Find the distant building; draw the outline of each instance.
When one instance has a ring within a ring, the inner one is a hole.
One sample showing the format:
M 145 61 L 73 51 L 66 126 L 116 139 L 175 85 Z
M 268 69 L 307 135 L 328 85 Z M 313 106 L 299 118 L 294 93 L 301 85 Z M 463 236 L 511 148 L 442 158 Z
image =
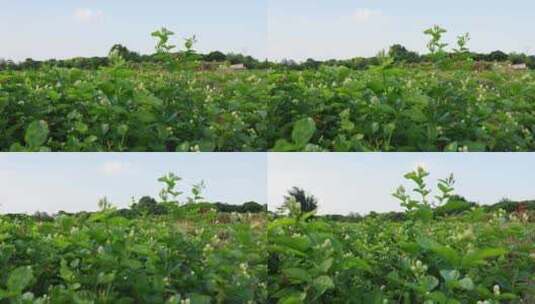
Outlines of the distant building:
M 526 70 L 528 68 L 526 64 L 524 63 L 520 64 L 512 64 L 510 67 L 514 70 Z
M 246 66 L 243 64 L 233 64 L 235 65 L 231 65 L 229 68 L 232 70 L 246 70 Z

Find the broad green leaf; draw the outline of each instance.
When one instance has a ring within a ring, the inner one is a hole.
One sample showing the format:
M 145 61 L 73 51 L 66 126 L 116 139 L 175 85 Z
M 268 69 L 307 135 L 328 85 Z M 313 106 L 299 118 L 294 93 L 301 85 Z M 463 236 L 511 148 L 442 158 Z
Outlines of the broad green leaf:
M 474 288 L 474 284 L 470 277 L 465 277 L 458 282 L 460 287 L 466 290 L 473 290 Z
M 428 275 L 423 278 L 421 282 L 426 290 L 427 291 L 431 291 L 436 288 L 439 284 L 439 280 L 433 276 Z
M 7 97 L 1 96 L 0 94 L 0 115 L 2 111 L 6 108 L 8 104 L 8 100 Z
M 200 142 L 199 143 L 199 150 L 202 152 L 213 152 L 216 148 L 216 144 L 213 142 L 215 141 L 209 140 L 208 139 Z
M 438 255 L 448 262 L 449 264 L 453 266 L 457 266 L 459 263 L 460 259 L 460 255 L 453 249 L 449 247 L 445 246 L 436 246 L 438 247 L 433 247 L 431 250 Z
M 117 127 L 117 133 L 122 136 L 126 135 L 126 133 L 127 133 L 129 129 L 128 125 L 124 124 L 122 124 Z
M 282 298 L 277 302 L 280 304 L 300 304 L 305 303 L 304 301 L 306 297 L 306 294 L 304 293 L 297 293 L 295 292 Z
M 449 247 L 444 246 L 433 240 L 425 237 L 418 237 L 417 240 L 418 244 L 423 248 L 432 251 L 446 261 L 452 266 L 457 266 L 460 262 L 460 255 L 453 249 Z
M 21 152 L 25 151 L 25 150 L 24 146 L 19 143 L 15 143 L 11 145 L 9 151 L 12 152 Z
M 30 124 L 26 130 L 25 135 L 25 140 L 26 144 L 30 147 L 35 148 L 42 146 L 46 141 L 48 137 L 49 131 L 48 125 L 45 121 L 41 120 L 39 121 L 35 121 Z
M 507 250 L 504 248 L 485 248 L 483 249 L 479 249 L 473 252 L 468 254 L 463 257 L 462 262 L 463 267 L 468 268 L 482 264 L 486 263 L 486 259 L 497 257 L 506 254 Z
M 314 120 L 311 118 L 305 118 L 295 122 L 292 134 L 292 139 L 295 144 L 303 148 L 310 140 L 316 131 L 316 126 Z
M 274 152 L 289 152 L 294 151 L 296 150 L 296 146 L 293 144 L 288 142 L 287 140 L 281 139 L 282 140 L 278 140 L 272 150 Z
M 289 269 L 284 269 L 283 272 L 288 278 L 291 282 L 297 284 L 305 282 L 311 281 L 312 278 L 310 276 L 307 270 L 299 268 L 287 268 Z
M 98 274 L 97 279 L 97 284 L 108 284 L 112 283 L 115 279 L 115 273 L 107 273 L 109 274 L 103 273 L 102 272 Z
M 447 301 L 447 296 L 442 293 L 443 292 L 437 291 L 433 291 L 435 292 L 431 292 L 428 297 L 431 300 L 433 300 L 437 302 L 438 303 L 446 303 Z
M 335 286 L 332 280 L 329 276 L 324 275 L 319 277 L 318 277 L 314 280 L 312 284 L 318 295 L 322 295 L 326 291 L 329 289 L 334 288 Z
M 193 294 L 191 295 L 190 296 L 190 303 L 193 304 L 211 304 L 212 302 L 211 297 L 209 296 L 198 294 Z
M 440 273 L 446 282 L 458 280 L 458 279 L 460 276 L 460 275 L 459 271 L 455 270 L 440 270 Z
M 85 123 L 78 121 L 75 124 L 75 129 L 79 132 L 83 134 L 84 134 L 88 131 L 88 127 Z
M 143 92 L 137 92 L 133 95 L 136 100 L 136 101 L 142 104 L 151 106 L 152 107 L 159 107 L 163 105 L 163 101 L 155 96 L 149 93 Z
M 453 142 L 449 144 L 444 148 L 444 152 L 458 152 L 458 144 L 457 142 Z
M 76 278 L 75 274 L 69 267 L 64 259 L 62 259 L 60 264 L 60 268 L 59 273 L 60 271 L 60 276 L 64 281 L 68 283 L 72 283 L 74 282 Z
M 329 258 L 325 260 L 318 266 L 318 270 L 322 273 L 324 273 L 328 272 L 332 265 L 334 260 L 333 258 Z
M 371 266 L 363 259 L 356 257 L 353 257 L 346 259 L 342 264 L 343 269 L 350 269 L 354 268 L 360 270 L 371 272 L 372 270 Z
M 311 243 L 310 239 L 306 236 L 298 236 L 294 237 L 284 236 L 279 236 L 272 238 L 272 242 L 275 244 L 288 247 L 301 252 L 304 252 L 311 247 Z
M 10 273 L 8 277 L 7 283 L 7 287 L 9 291 L 20 293 L 28 287 L 29 287 L 31 282 L 34 279 L 32 267 L 28 266 L 22 266 L 17 268 Z
M 11 296 L 11 293 L 5 290 L 1 289 L 0 290 L 0 300 L 7 298 Z
M 482 142 L 465 142 L 465 144 L 464 144 L 467 148 L 469 152 L 485 152 L 486 150 L 486 144 Z

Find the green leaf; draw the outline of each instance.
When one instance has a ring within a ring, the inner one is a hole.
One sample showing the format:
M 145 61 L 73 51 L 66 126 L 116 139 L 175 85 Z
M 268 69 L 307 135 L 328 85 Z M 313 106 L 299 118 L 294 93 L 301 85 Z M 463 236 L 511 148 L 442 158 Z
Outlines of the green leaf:
M 128 125 L 124 124 L 120 124 L 122 125 L 119 125 L 117 129 L 117 133 L 122 136 L 126 135 L 126 132 L 127 134 L 129 128 Z
M 306 298 L 306 293 L 293 293 L 291 294 L 286 296 L 278 301 L 279 304 L 299 304 L 304 303 L 304 299 Z
M 458 144 L 457 142 L 453 142 L 449 144 L 444 148 L 444 152 L 458 152 Z
M 411 120 L 418 123 L 421 123 L 427 120 L 427 116 L 426 115 L 422 110 L 422 109 L 416 107 L 409 110 L 408 109 L 407 113 Z
M 424 287 L 426 290 L 427 291 L 431 291 L 436 288 L 439 284 L 439 280 L 433 276 L 428 275 L 423 278 L 421 282 Z
M 12 152 L 21 152 L 25 151 L 25 150 L 24 146 L 19 143 L 15 143 L 11 145 L 9 151 Z
M 309 238 L 305 236 L 292 237 L 286 236 L 278 236 L 278 237 L 271 239 L 273 240 L 273 244 L 282 246 L 293 249 L 297 251 L 302 252 L 304 253 L 307 249 L 311 247 L 311 242 Z
M 289 269 L 284 269 L 283 272 L 292 283 L 297 284 L 310 281 L 312 279 L 309 274 L 308 271 L 300 268 L 287 268 Z
M 29 147 L 36 148 L 42 146 L 46 141 L 48 137 L 49 131 L 48 125 L 45 121 L 41 120 L 39 121 L 35 121 L 30 124 L 26 130 L 25 135 L 25 141 Z
M 8 278 L 7 282 L 7 286 L 8 290 L 13 292 L 20 293 L 29 286 L 34 277 L 32 268 L 29 266 L 23 266 L 17 268 L 11 272 Z
M 514 294 L 510 293 L 503 293 L 499 295 L 498 298 L 502 300 L 513 300 L 518 299 L 518 296 Z
M 363 259 L 356 257 L 352 257 L 343 262 L 342 265 L 343 269 L 350 269 L 354 268 L 360 270 L 371 272 L 372 270 L 369 264 Z
M 469 152 L 486 152 L 486 144 L 482 142 L 466 142 L 465 145 L 467 148 Z
M 3 108 L 7 107 L 8 102 L 7 97 L 0 96 L 0 113 L 5 109 Z
M 318 297 L 322 295 L 326 290 L 333 288 L 335 286 L 332 280 L 329 276 L 323 275 L 314 279 L 313 284 L 312 284 L 314 288 L 317 292 L 318 293 Z
M 299 146 L 304 147 L 310 140 L 316 131 L 316 126 L 314 120 L 311 118 L 307 118 L 297 121 L 294 125 L 292 135 L 292 139 L 295 144 Z
M 470 277 L 466 277 L 464 278 L 458 282 L 460 287 L 466 290 L 473 290 L 474 288 L 474 284 Z
M 72 272 L 64 259 L 62 259 L 60 265 L 60 276 L 64 281 L 68 283 L 72 283 L 75 281 L 76 277 L 73 271 Z
M 85 123 L 78 121 L 76 122 L 75 123 L 75 129 L 79 132 L 83 134 L 84 134 L 88 131 L 88 127 Z
M 199 150 L 202 152 L 212 152 L 216 149 L 216 145 L 212 140 L 206 139 L 199 142 Z
M 428 297 L 430 300 L 434 300 L 437 303 L 446 303 L 448 298 L 447 297 L 447 296 L 443 294 L 444 293 L 438 291 L 434 291 L 428 295 Z
M 462 262 L 462 266 L 468 268 L 478 265 L 485 264 L 485 260 L 489 258 L 497 257 L 503 255 L 507 253 L 507 250 L 504 248 L 486 248 L 484 249 L 479 249 L 474 252 L 468 254 L 463 257 Z
M 190 303 L 193 304 L 208 304 L 212 303 L 211 301 L 211 297 L 205 295 L 197 294 L 191 294 L 190 297 Z
M 449 247 L 445 246 L 439 246 L 432 248 L 432 251 L 448 262 L 449 264 L 453 266 L 457 266 L 459 264 L 460 256 L 455 250 Z
M 429 250 L 433 252 L 439 256 L 447 262 L 452 266 L 458 266 L 460 262 L 460 255 L 453 249 L 449 247 L 444 246 L 433 240 L 425 237 L 417 237 L 417 243 L 424 249 Z
M 272 150 L 272 151 L 277 152 L 288 152 L 295 151 L 296 149 L 296 148 L 293 144 L 288 142 L 287 140 L 281 139 L 282 140 L 278 140 Z
M 163 101 L 157 97 L 149 93 L 141 92 L 137 92 L 133 95 L 135 99 L 138 103 L 148 105 L 154 107 L 159 107 L 163 105 Z
M 334 260 L 332 259 L 334 258 L 329 258 L 325 260 L 318 266 L 318 270 L 323 273 L 324 273 L 328 272 L 332 265 Z
M 108 274 L 103 273 L 99 273 L 97 277 L 97 284 L 108 284 L 112 283 L 115 279 L 115 273 L 113 272 Z
M 0 290 L 0 300 L 10 297 L 11 295 L 8 291 L 1 289 Z
M 460 275 L 459 271 L 455 270 L 440 270 L 440 273 L 446 282 L 453 281 L 457 280 L 460 276 Z

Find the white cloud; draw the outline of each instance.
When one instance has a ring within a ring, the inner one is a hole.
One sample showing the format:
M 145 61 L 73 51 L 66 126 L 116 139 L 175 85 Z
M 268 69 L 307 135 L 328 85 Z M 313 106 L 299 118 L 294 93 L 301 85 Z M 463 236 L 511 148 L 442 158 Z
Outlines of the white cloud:
M 115 161 L 107 161 L 109 162 L 105 162 L 101 167 L 100 165 L 99 171 L 104 174 L 109 176 L 122 174 L 128 171 L 132 168 L 131 164 L 127 162 Z
M 100 10 L 94 10 L 87 8 L 80 8 L 76 9 L 73 15 L 75 19 L 76 20 L 83 23 L 87 23 L 96 22 L 102 20 L 104 16 L 103 12 Z
M 383 15 L 382 11 L 365 8 L 358 8 L 353 12 L 352 16 L 352 20 L 359 23 L 364 23 L 376 18 L 382 17 Z

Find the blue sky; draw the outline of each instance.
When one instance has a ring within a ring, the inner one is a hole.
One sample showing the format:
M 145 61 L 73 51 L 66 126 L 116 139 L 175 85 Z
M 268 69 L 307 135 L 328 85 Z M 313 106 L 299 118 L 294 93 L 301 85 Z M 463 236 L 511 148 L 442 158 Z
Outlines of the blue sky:
M 434 188 L 437 180 L 454 172 L 457 182 L 455 186 L 456 193 L 481 203 L 494 203 L 505 197 L 517 200 L 535 199 L 535 189 L 532 184 L 535 179 L 535 153 L 530 153 L 371 153 L 104 153 L 0 153 L 0 213 L 17 212 L 95 210 L 99 199 L 106 196 L 118 207 L 129 206 L 132 197 L 139 198 L 144 195 L 157 196 L 161 186 L 156 179 L 170 171 L 184 178 L 180 188 L 188 194 L 192 185 L 204 180 L 207 185 L 205 196 L 208 200 L 238 203 L 253 200 L 262 203 L 269 202 L 270 209 L 280 205 L 287 190 L 293 186 L 299 186 L 314 194 L 320 201 L 320 213 L 346 214 L 353 211 L 365 214 L 371 211 L 381 212 L 399 210 L 399 203 L 390 194 L 401 184 L 412 190 L 412 184 L 405 182 L 402 176 L 420 165 L 432 173 L 427 183 Z
M 299 59 L 310 57 L 322 59 L 333 58 L 349 58 L 357 55 L 370 56 L 395 43 L 400 43 L 416 51 L 425 52 L 426 37 L 422 34 L 423 30 L 435 24 L 439 24 L 449 30 L 445 38 L 448 43 L 455 43 L 455 36 L 469 31 L 473 39 L 469 45 L 473 50 L 482 51 L 502 50 L 535 53 L 535 37 L 531 34 L 535 24 L 533 16 L 535 9 L 535 2 L 526 0 L 496 1 L 484 1 L 480 0 L 464 1 L 459 0 L 441 1 L 408 0 L 404 1 L 380 0 L 339 0 L 335 1 L 321 0 L 271 0 L 270 4 L 269 23 L 269 55 L 273 58 L 285 57 Z
M 150 33 L 161 26 L 165 26 L 176 33 L 173 43 L 182 46 L 184 38 L 196 34 L 199 41 L 197 48 L 202 51 L 221 50 L 227 52 L 241 52 L 261 57 L 266 57 L 267 17 L 267 0 L 231 0 L 227 1 L 207 0 L 186 1 L 182 0 L 156 0 L 152 1 L 130 0 L 116 0 L 112 1 L 96 0 L 52 0 L 48 1 L 28 0 L 22 1 L 0 0 L 0 57 L 22 60 L 28 57 L 39 59 L 54 57 L 59 58 L 78 56 L 105 56 L 113 44 L 121 43 L 133 50 L 143 53 L 151 53 L 155 44 Z
M 259 58 L 281 59 L 290 58 L 301 60 L 311 57 L 320 59 L 375 55 L 378 51 L 395 43 L 401 43 L 414 50 L 425 52 L 426 38 L 421 32 L 434 24 L 439 24 L 448 29 L 447 42 L 454 43 L 457 35 L 470 31 L 473 39 L 469 45 L 473 50 L 486 52 L 496 50 L 535 53 L 535 36 L 531 34 L 535 25 L 535 2 L 526 0 L 496 1 L 462 1 L 458 0 L 440 1 L 409 0 L 405 1 L 379 0 L 231 0 L 227 1 L 207 0 L 186 1 L 180 0 L 128 1 L 80 0 L 22 1 L 0 0 L 0 57 L 21 60 L 31 56 L 36 59 L 104 55 L 114 43 L 121 43 L 133 50 L 145 53 L 151 52 L 154 44 L 149 32 L 164 25 L 178 34 L 174 42 L 181 44 L 181 38 L 197 34 L 199 38 L 198 48 L 202 51 L 221 50 L 247 53 Z
M 282 203 L 284 193 L 293 186 L 299 186 L 315 195 L 320 201 L 320 213 L 347 214 L 352 211 L 366 214 L 372 211 L 380 212 L 400 210 L 399 202 L 390 195 L 402 184 L 408 189 L 413 189 L 413 184 L 404 181 L 403 175 L 421 165 L 431 172 L 427 185 L 436 188 L 437 179 L 447 177 L 451 172 L 456 176 L 455 192 L 481 204 L 494 203 L 505 197 L 516 200 L 535 199 L 535 189 L 532 184 L 535 179 L 535 154 L 495 153 L 479 153 L 475 154 L 457 153 L 452 154 L 442 153 L 323 153 L 316 154 L 287 153 L 271 153 L 268 157 L 268 196 L 270 209 L 274 209 Z
M 131 197 L 139 198 L 146 194 L 156 198 L 162 186 L 156 179 L 170 171 L 183 178 L 180 189 L 185 190 L 184 201 L 190 193 L 191 186 L 203 180 L 206 184 L 205 196 L 208 200 L 240 204 L 252 200 L 263 204 L 267 202 L 266 182 L 266 155 L 250 153 L 197 153 L 166 154 L 150 153 L 37 153 L 22 154 L 2 153 L 0 157 L 0 213 L 34 212 L 38 210 L 47 212 L 89 210 L 95 210 L 99 199 L 106 196 L 118 207 L 127 207 L 131 201 Z

